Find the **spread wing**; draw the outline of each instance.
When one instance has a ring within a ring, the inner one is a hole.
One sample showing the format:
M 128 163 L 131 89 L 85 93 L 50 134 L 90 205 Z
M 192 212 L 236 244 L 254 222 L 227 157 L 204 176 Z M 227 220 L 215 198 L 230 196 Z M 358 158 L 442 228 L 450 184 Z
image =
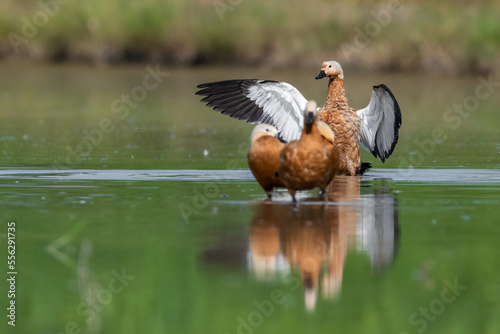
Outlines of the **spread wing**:
M 390 90 L 387 86 L 382 84 L 378 86 L 374 86 L 370 102 L 366 108 L 358 110 L 357 113 L 360 119 L 360 140 L 362 148 L 372 153 L 377 158 L 379 156 L 383 163 L 392 153 L 398 140 L 400 127 L 402 122 L 402 118 L 400 109 L 398 103 Z
M 231 80 L 214 82 L 201 84 L 197 86 L 200 90 L 196 94 L 204 97 L 200 102 L 205 102 L 207 106 L 226 115 L 251 123 L 264 123 L 274 125 L 278 130 L 280 135 L 285 141 L 289 142 L 300 138 L 303 126 L 303 117 L 307 101 L 301 93 L 294 87 L 288 83 L 275 81 L 252 79 L 245 79 L 241 80 Z

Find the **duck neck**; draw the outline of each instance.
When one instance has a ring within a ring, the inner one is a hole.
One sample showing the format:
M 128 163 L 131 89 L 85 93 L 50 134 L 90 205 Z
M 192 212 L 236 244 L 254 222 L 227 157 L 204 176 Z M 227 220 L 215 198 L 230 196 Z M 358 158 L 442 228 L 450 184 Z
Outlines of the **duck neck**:
M 305 134 L 309 134 L 307 135 L 311 134 L 312 128 L 313 128 L 313 124 L 305 124 L 304 129 Z
M 309 124 L 305 124 L 304 127 L 301 138 L 314 138 L 320 136 L 320 133 L 317 124 L 313 123 Z
M 328 86 L 328 93 L 326 101 L 324 106 L 325 108 L 330 107 L 337 107 L 343 104 L 348 104 L 348 101 L 345 95 L 344 84 L 343 79 L 337 77 L 335 78 L 330 78 Z

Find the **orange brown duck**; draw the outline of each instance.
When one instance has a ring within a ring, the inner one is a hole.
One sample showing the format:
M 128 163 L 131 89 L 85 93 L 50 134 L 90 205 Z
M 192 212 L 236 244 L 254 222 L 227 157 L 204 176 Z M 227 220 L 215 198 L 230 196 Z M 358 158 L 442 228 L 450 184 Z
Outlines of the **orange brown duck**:
M 283 183 L 278 176 L 278 171 L 280 164 L 280 153 L 285 144 L 279 141 L 277 137 L 278 131 L 274 126 L 266 124 L 259 124 L 253 129 L 251 136 L 251 146 L 247 155 L 248 164 L 251 171 L 257 181 L 266 193 L 269 199 L 272 197 L 272 192 L 275 187 L 284 187 Z
M 297 190 L 306 190 L 319 187 L 324 195 L 326 188 L 335 175 L 338 169 L 338 161 L 337 150 L 331 142 L 334 140 L 331 130 L 325 138 L 321 133 L 318 127 L 319 117 L 316 102 L 310 100 L 306 106 L 303 130 L 300 139 L 289 143 L 281 150 L 281 163 L 279 169 L 279 176 L 293 198 L 294 203 L 296 200 L 295 195 Z
M 324 143 L 332 153 L 333 156 L 336 157 L 333 167 L 336 175 L 339 171 L 339 168 L 338 149 L 335 143 L 335 135 L 333 131 L 327 124 L 322 121 L 318 121 L 317 124 L 318 129 L 320 133 L 323 138 Z
M 329 78 L 327 99 L 321 110 L 321 119 L 330 126 L 335 135 L 335 144 L 339 151 L 340 166 L 338 174 L 343 175 L 351 175 L 362 174 L 364 170 L 360 157 L 359 146 L 372 153 L 375 158 L 379 158 L 384 162 L 393 152 L 399 137 L 399 131 L 402 121 L 401 112 L 398 103 L 389 88 L 383 84 L 373 87 L 370 103 L 365 108 L 356 110 L 349 106 L 344 89 L 344 73 L 339 63 L 335 61 L 326 61 L 322 64 L 320 73 L 315 79 Z M 262 123 L 274 125 L 277 129 L 281 138 L 287 142 L 299 139 L 303 129 L 304 120 L 303 112 L 307 103 L 306 98 L 294 87 L 288 83 L 269 80 L 249 79 L 239 79 L 205 83 L 198 85 L 199 90 L 196 94 L 204 96 L 202 100 L 209 107 L 226 115 L 251 123 Z

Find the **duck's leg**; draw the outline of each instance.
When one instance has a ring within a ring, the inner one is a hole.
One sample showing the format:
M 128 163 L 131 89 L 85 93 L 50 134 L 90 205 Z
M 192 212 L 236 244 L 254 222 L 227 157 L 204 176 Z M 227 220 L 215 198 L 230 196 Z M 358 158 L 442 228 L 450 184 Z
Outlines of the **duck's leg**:
M 266 188 L 268 189 L 264 189 L 265 192 L 267 196 L 266 201 L 271 201 L 272 199 L 272 195 L 273 189 L 271 188 L 272 189 Z
M 326 188 L 327 187 L 321 188 L 320 189 L 320 198 L 324 200 L 324 201 L 328 201 L 327 193 Z

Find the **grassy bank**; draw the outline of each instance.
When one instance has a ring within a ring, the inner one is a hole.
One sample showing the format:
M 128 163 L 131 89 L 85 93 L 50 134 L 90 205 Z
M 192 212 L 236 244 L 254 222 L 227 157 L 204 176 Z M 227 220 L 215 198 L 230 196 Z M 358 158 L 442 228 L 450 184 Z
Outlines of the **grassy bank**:
M 337 59 L 347 66 L 377 69 L 460 71 L 488 71 L 500 69 L 500 37 L 500 3 L 491 0 L 471 4 L 465 1 L 457 1 L 452 4 L 428 1 L 352 1 L 338 5 L 325 0 L 274 2 L 263 0 L 144 0 L 140 2 L 112 0 L 102 1 L 46 0 L 27 2 L 5 0 L 0 5 L 0 34 L 4 37 L 0 43 L 0 54 L 4 57 L 29 57 L 42 60 L 73 60 L 97 62 L 134 61 L 155 61 L 187 65 L 198 64 L 246 64 L 280 66 L 316 64 L 323 59 Z

